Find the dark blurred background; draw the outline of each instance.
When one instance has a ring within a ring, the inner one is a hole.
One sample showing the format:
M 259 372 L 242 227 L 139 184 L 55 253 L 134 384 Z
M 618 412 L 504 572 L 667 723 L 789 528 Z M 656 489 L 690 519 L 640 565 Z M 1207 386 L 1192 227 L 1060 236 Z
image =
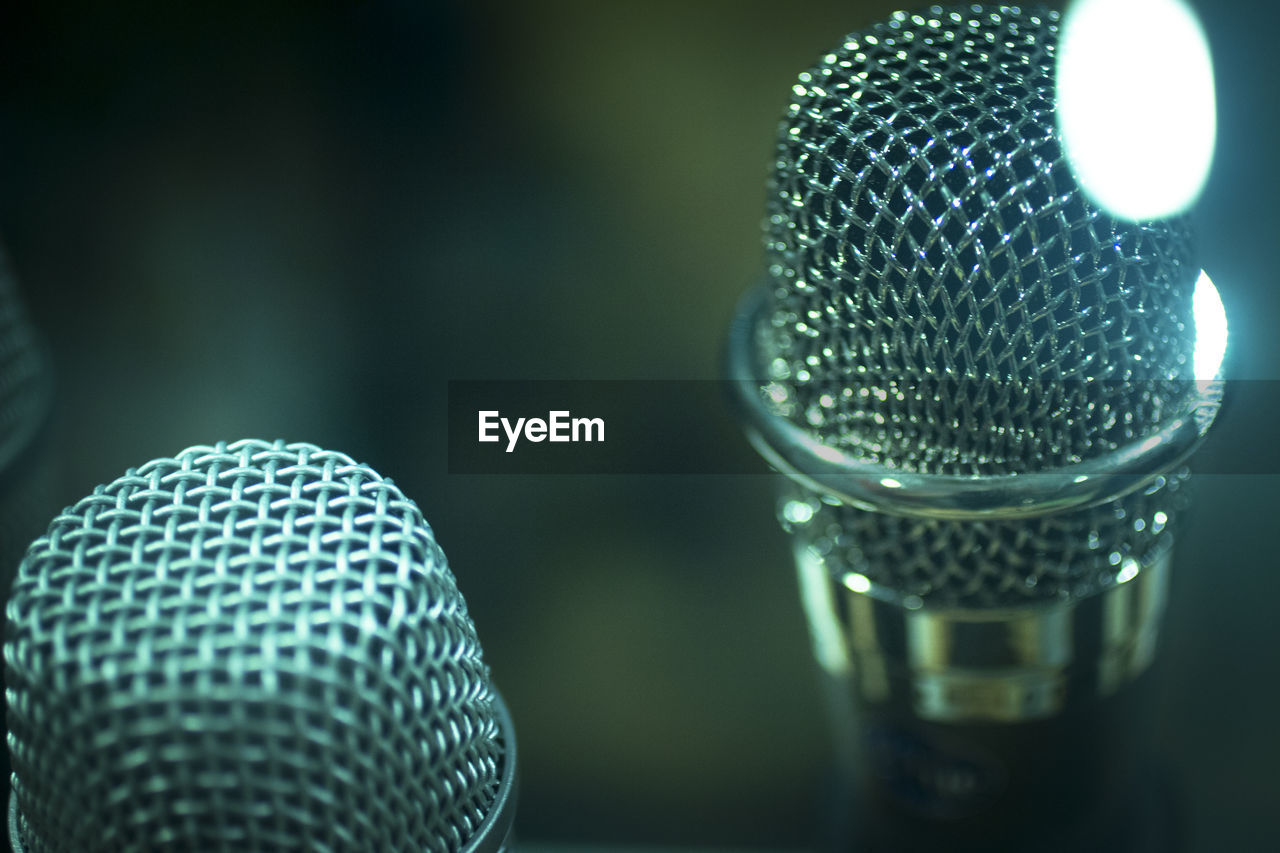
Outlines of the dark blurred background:
M 447 379 L 713 378 L 733 304 L 762 269 L 759 227 L 774 131 L 794 77 L 844 36 L 897 8 L 887 3 L 704 0 L 245 4 L 193 10 L 129 0 L 111 5 L 74 2 L 0 13 L 0 236 L 57 365 L 57 403 L 48 438 L 60 463 L 59 503 L 67 504 L 130 467 L 194 444 L 246 437 L 301 439 L 346 452 L 394 478 L 422 507 L 450 558 L 518 727 L 523 778 L 518 826 L 524 839 L 586 842 L 805 846 L 817 838 L 830 750 L 786 540 L 772 521 L 774 484 L 768 476 L 451 476 L 444 461 Z M 1280 464 L 1262 456 L 1258 475 L 1199 477 L 1197 512 L 1183 535 L 1164 649 L 1169 668 L 1163 718 L 1154 722 L 1192 851 L 1274 850 L 1280 656 L 1268 632 L 1280 595 L 1274 535 Z M 1197 3 L 1214 52 L 1219 102 L 1218 155 L 1200 210 L 1204 264 L 1219 285 L 1233 326 L 1233 377 L 1280 380 L 1274 253 L 1280 228 L 1276 8 L 1223 0 Z M 1230 409 L 1212 442 L 1252 441 L 1275 430 L 1258 409 Z M 680 410 L 651 416 L 680 423 Z

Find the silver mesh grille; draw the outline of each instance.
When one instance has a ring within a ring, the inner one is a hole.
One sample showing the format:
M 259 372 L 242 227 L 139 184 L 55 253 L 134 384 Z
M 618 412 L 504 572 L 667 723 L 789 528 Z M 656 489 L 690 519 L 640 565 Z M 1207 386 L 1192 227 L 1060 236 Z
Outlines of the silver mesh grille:
M 1102 455 L 1144 437 L 1189 406 L 1193 342 L 1192 297 L 1197 273 L 1187 221 L 1122 222 L 1099 210 L 1077 187 L 1059 145 L 1053 108 L 1057 12 L 973 6 L 905 15 L 852 35 L 800 78 L 780 132 L 765 229 L 773 303 L 768 319 L 755 329 L 755 345 L 770 410 L 860 460 L 916 474 L 983 476 L 1038 474 Z M 863 511 L 790 485 L 781 507 L 782 521 L 838 575 L 855 571 L 888 595 L 918 607 L 999 607 L 1082 597 L 1112 585 L 1168 546 L 1177 514 L 1185 502 L 1184 473 L 1101 505 L 1020 520 L 962 521 Z
M 190 449 L 131 471 L 63 512 L 31 547 L 21 566 L 8 606 L 5 651 L 11 756 L 23 838 L 30 851 L 155 850 L 458 851 L 476 829 L 496 795 L 504 754 L 489 678 L 471 620 L 443 555 L 417 506 L 372 469 L 311 445 L 242 441 Z
M 852 35 L 800 79 L 781 129 L 769 196 L 766 242 L 776 300 L 771 323 L 759 331 L 765 370 L 788 391 L 777 412 L 869 461 L 913 472 L 961 475 L 1036 472 L 1100 455 L 1132 440 L 1185 407 L 1191 394 L 1191 298 L 1197 273 L 1185 220 L 1123 223 L 1098 210 L 1078 189 L 1060 150 L 1054 119 L 1053 63 L 1058 13 L 976 6 L 906 15 Z

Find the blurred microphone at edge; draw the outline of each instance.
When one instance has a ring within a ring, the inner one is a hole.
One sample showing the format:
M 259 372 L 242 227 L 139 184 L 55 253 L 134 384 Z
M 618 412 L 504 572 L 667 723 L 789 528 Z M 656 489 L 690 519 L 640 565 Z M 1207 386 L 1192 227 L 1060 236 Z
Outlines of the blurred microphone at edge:
M 838 796 L 837 846 L 862 850 L 1169 850 L 1178 845 L 1166 784 L 1148 762 L 1157 631 L 1164 607 L 1176 519 L 1186 504 L 1186 462 L 1221 407 L 1220 336 L 1196 334 L 1203 315 L 1221 317 L 1221 301 L 1196 263 L 1185 218 L 1126 222 L 1097 207 L 1077 184 L 1055 128 L 1054 56 L 1060 22 L 1057 12 L 976 6 L 897 15 L 847 39 L 798 80 L 780 130 L 765 223 L 768 277 L 744 298 L 730 334 L 727 369 L 747 437 L 786 477 L 778 514 L 792 537 L 803 605 L 829 694 L 845 788 Z
M 133 469 L 62 511 L 25 553 L 9 598 L 4 650 L 8 698 L 8 745 L 14 771 L 7 828 L 18 853 L 145 850 L 501 853 L 510 849 L 516 794 L 516 742 L 510 716 L 490 678 L 472 622 L 447 561 L 416 504 L 368 466 L 309 444 L 247 440 L 194 447 Z
M 51 361 L 46 346 L 33 326 L 20 296 L 6 253 L 0 246 L 0 586 L 7 594 L 24 550 L 46 525 L 48 517 L 57 510 L 57 466 L 47 434 L 51 416 L 53 389 Z M 7 801 L 9 786 L 8 750 L 0 758 L 1 788 Z

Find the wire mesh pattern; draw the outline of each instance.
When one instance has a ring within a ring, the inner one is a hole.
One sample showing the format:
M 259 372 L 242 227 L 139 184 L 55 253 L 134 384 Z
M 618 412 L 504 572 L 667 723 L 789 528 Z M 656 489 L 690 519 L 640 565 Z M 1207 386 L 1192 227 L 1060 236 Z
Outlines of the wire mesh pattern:
M 456 581 L 417 506 L 389 481 L 344 455 L 308 445 L 246 441 L 190 449 L 132 470 L 64 511 L 28 550 L 9 600 L 5 649 L 10 746 L 22 836 L 29 851 L 157 850 L 458 851 L 480 824 L 496 794 L 504 755 L 487 668 Z
M 24 550 L 47 522 L 48 516 L 58 505 L 52 496 L 54 467 L 39 443 L 39 432 L 47 422 L 52 400 L 52 369 L 44 341 L 31 321 L 19 293 L 4 252 L 0 248 L 0 584 L 7 590 Z
M 44 349 L 20 299 L 5 254 L 0 250 L 0 468 L 9 465 L 17 454 L 28 445 L 33 433 L 43 422 L 51 398 L 51 376 Z
M 1099 209 L 1078 188 L 1060 148 L 1054 115 L 1053 67 L 1058 13 L 977 6 L 903 14 L 847 39 L 800 78 L 781 126 L 764 236 L 777 300 L 771 321 L 758 334 L 778 413 L 873 462 L 919 473 L 978 475 L 1038 471 L 1096 456 L 1124 445 L 1185 408 L 1192 392 L 1192 295 L 1197 274 L 1186 220 L 1123 223 Z
M 1186 471 L 1158 477 L 1142 490 L 1098 506 L 1026 519 L 958 522 L 863 511 L 840 504 L 826 503 L 811 493 L 794 488 L 782 497 L 779 515 L 785 528 L 821 557 L 837 580 L 852 571 L 904 602 L 913 597 L 921 604 L 973 608 L 1013 606 L 1041 601 L 1068 601 L 1095 594 L 1129 578 L 1163 549 L 1169 547 L 1178 516 L 1187 505 Z

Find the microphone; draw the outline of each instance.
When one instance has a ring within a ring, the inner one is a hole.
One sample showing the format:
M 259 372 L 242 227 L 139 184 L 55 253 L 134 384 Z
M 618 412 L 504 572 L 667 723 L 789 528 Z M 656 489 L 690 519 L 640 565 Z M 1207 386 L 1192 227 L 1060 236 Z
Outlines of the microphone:
M 800 77 L 780 127 L 764 228 L 768 275 L 743 299 L 729 337 L 728 366 L 735 402 L 750 442 L 787 478 L 778 514 L 793 540 L 801 593 L 815 652 L 830 690 L 838 751 L 855 791 L 844 806 L 855 835 L 871 849 L 1072 850 L 1106 841 L 1111 849 L 1164 849 L 1174 842 L 1148 814 L 1162 794 L 1143 758 L 1153 712 L 1152 671 L 1177 522 L 1186 505 L 1186 463 L 1222 404 L 1223 383 L 1196 376 L 1214 337 L 1196 306 L 1221 302 L 1197 263 L 1186 218 L 1128 222 L 1109 215 L 1078 188 L 1055 125 L 1054 60 L 1060 18 L 1057 12 L 974 6 L 897 15 L 846 40 Z
M 49 517 L 60 505 L 57 482 L 60 471 L 48 437 L 53 395 L 53 372 L 47 346 L 27 313 L 6 254 L 0 247 L 0 589 L 9 589 L 24 550 L 46 525 Z M 0 751 L 0 789 L 7 802 L 9 771 L 7 753 Z
M 507 849 L 515 807 L 516 743 L 509 713 L 490 679 L 473 623 L 448 564 L 420 510 L 389 480 L 345 455 L 308 444 L 246 440 L 188 449 L 129 471 L 62 512 L 26 552 L 8 604 L 5 651 L 10 755 L 14 772 L 8 822 L 15 851 L 183 850 L 287 851 L 418 851 L 493 853 Z

